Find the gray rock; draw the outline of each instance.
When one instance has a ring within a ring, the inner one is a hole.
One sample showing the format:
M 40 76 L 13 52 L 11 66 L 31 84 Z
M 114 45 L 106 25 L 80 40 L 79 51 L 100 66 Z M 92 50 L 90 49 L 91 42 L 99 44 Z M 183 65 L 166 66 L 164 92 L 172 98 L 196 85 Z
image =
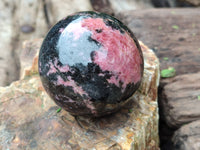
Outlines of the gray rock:
M 117 13 L 129 10 L 143 9 L 146 8 L 153 8 L 152 2 L 149 0 L 91 0 L 91 3 L 94 10 L 106 13 L 113 15 L 116 15 Z
M 174 146 L 174 150 L 199 150 L 200 148 L 200 120 L 198 120 L 191 123 L 187 124 L 183 126 L 175 132 L 175 133 L 172 139 L 172 142 Z
M 200 119 L 200 111 L 199 107 L 200 105 L 200 101 L 198 97 L 200 94 L 200 83 L 199 85 L 200 77 L 200 72 L 196 73 L 183 75 L 180 75 L 176 77 L 169 83 L 164 87 L 163 95 L 163 99 L 160 100 L 161 106 L 160 110 L 161 109 L 162 109 L 164 114 L 165 120 L 169 127 L 174 128 L 178 128 L 187 123 Z
M 0 47 L 0 72 L 1 76 L 0 81 L 0 86 L 5 86 L 7 85 L 14 80 L 16 80 L 19 76 L 19 72 L 16 70 L 19 70 L 19 67 L 17 63 L 17 59 L 15 55 L 14 47 L 16 40 L 13 33 L 13 22 L 12 17 L 13 19 L 13 13 L 15 13 L 15 8 L 14 6 L 15 2 L 11 0 L 12 1 L 1 0 L 0 3 L 0 11 L 1 9 L 0 16 L 0 40 L 1 38 Z
M 151 0 L 155 7 L 176 7 L 177 6 L 176 1 L 177 0 Z
M 22 46 L 23 48 L 20 54 L 20 69 L 21 67 L 20 74 L 20 79 L 22 79 L 26 76 L 30 76 L 32 74 L 36 74 L 38 71 L 38 57 L 37 59 L 39 51 L 39 50 L 42 43 L 42 39 L 34 39 L 32 40 L 27 40 L 23 42 L 23 46 Z
M 47 1 L 49 4 L 48 13 L 51 18 L 52 18 L 52 22 L 54 23 L 73 13 L 80 11 L 89 11 L 93 10 L 92 6 L 90 2 L 90 0 L 47 0 Z
M 192 6 L 199 7 L 200 5 L 200 1 L 198 0 L 178 0 L 179 2 L 186 3 L 190 4 Z
M 25 0 L 21 0 L 19 4 L 16 4 L 16 14 L 13 19 L 14 20 L 16 20 L 16 22 L 14 25 L 14 32 L 19 33 L 16 35 L 18 39 L 18 43 L 15 49 L 19 55 L 20 51 L 21 52 L 22 47 L 22 43 L 23 41 L 41 37 L 45 36 L 45 35 L 48 31 L 48 24 L 47 24 L 44 12 L 44 5 L 43 1 L 39 0 L 31 0 L 29 1 Z
M 112 15 L 114 15 L 115 12 L 114 11 L 111 7 L 110 1 L 108 0 L 91 0 L 91 4 L 94 10 L 100 12 L 106 13 Z
M 151 2 L 152 1 L 146 0 L 122 0 L 124 1 L 120 0 L 109 0 L 111 5 L 111 7 L 114 11 L 115 14 L 121 12 L 129 10 L 133 10 L 145 8 L 153 8 L 153 6 Z
M 157 7 L 188 7 L 199 6 L 199 2 L 200 4 L 199 0 L 151 0 L 154 6 Z
M 175 67 L 177 75 L 181 75 L 187 73 L 194 73 L 200 71 L 200 41 L 199 43 L 200 36 L 199 32 L 200 24 L 200 17 L 200 13 L 199 9 L 184 8 L 182 9 L 151 9 L 130 11 L 126 11 L 121 13 L 117 15 L 119 19 L 126 23 L 135 34 L 138 39 L 142 41 L 150 47 L 156 53 L 160 60 L 161 66 L 161 70 L 170 67 Z M 167 56 L 168 60 L 163 59 Z

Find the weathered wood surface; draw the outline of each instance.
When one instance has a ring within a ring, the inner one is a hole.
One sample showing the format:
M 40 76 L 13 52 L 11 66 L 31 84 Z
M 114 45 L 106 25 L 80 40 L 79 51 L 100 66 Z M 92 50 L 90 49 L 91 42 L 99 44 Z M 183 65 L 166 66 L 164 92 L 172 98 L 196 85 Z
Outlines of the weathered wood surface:
M 164 110 L 163 111 L 163 116 L 165 119 L 169 127 L 177 129 L 178 128 L 185 124 L 196 120 L 200 120 L 200 108 L 199 110 L 200 104 L 200 99 L 197 97 L 200 96 L 200 72 L 196 73 L 194 73 L 190 74 L 180 75 L 176 77 L 168 84 L 163 88 L 163 96 L 162 94 L 163 99 L 160 101 L 161 105 L 160 109 Z
M 145 43 L 149 48 L 153 49 L 156 54 L 160 60 L 161 65 L 161 69 L 165 69 L 170 66 L 175 68 L 177 75 L 181 75 L 187 73 L 194 73 L 200 71 L 200 41 L 199 43 L 200 35 L 200 19 L 196 19 L 200 17 L 200 8 L 193 9 L 195 8 L 182 8 L 180 9 L 155 9 L 139 10 L 123 12 L 121 14 L 117 15 L 122 21 L 126 23 L 135 34 L 137 38 Z M 169 60 L 164 60 L 166 56 Z
M 193 122 L 192 122 L 188 124 L 184 125 L 174 133 L 172 140 L 175 148 L 177 150 L 199 150 L 200 148 L 200 120 L 198 120 Z
M 58 113 L 57 110 L 58 108 L 45 92 L 36 71 L 37 57 L 35 57 L 34 61 L 26 64 L 27 67 L 21 67 L 26 71 L 22 80 L 12 83 L 9 87 L 0 87 L 0 149 L 6 150 L 7 149 L 38 149 L 43 150 L 68 149 L 98 149 L 96 150 L 119 149 L 127 150 L 132 149 L 145 149 L 154 150 L 159 149 L 158 126 L 157 89 L 159 81 L 159 61 L 153 52 L 143 44 L 141 44 L 145 60 L 145 68 L 143 81 L 139 90 L 131 97 L 132 101 L 126 106 L 118 112 L 109 116 L 96 119 L 77 117 L 76 119 L 64 110 Z M 25 43 L 24 53 L 31 51 L 27 47 L 34 44 L 36 49 L 40 46 L 38 40 Z M 22 66 L 26 60 L 22 55 Z

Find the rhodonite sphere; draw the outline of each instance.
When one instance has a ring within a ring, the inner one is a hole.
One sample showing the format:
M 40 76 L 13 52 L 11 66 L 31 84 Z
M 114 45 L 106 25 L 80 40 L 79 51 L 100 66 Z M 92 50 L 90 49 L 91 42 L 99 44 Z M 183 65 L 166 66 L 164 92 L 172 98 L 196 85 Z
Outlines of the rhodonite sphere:
M 52 99 L 61 107 L 73 115 L 92 116 L 96 117 L 105 115 L 116 111 L 122 107 L 139 87 L 142 77 L 144 68 L 143 57 L 139 43 L 131 31 L 121 22 L 115 18 L 106 14 L 95 12 L 80 12 L 71 15 L 58 22 L 57 24 L 53 26 L 46 36 L 41 47 L 39 55 L 39 72 L 43 86 Z

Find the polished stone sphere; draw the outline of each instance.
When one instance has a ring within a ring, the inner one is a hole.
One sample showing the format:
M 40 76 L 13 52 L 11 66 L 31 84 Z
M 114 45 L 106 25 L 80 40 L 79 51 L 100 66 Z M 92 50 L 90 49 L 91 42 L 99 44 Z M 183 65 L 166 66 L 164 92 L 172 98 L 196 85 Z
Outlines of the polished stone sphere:
M 112 113 L 120 109 L 139 87 L 142 79 L 144 67 L 143 57 L 139 43 L 131 31 L 121 22 L 115 18 L 106 14 L 102 13 L 87 11 L 89 12 L 81 12 L 73 14 L 61 20 L 55 25 L 51 29 L 46 36 L 41 47 L 39 55 L 39 72 L 44 88 L 50 96 L 56 103 L 58 105 L 73 115 L 91 116 L 96 117 Z

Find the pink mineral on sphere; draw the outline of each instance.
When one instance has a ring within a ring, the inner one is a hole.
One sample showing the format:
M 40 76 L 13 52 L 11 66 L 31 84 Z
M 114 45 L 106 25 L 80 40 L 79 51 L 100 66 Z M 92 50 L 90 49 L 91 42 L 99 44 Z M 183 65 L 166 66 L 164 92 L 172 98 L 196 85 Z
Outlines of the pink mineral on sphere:
M 102 44 L 103 48 L 101 48 L 95 52 L 95 57 L 94 62 L 100 66 L 102 70 L 106 71 L 107 70 L 112 72 L 114 76 L 113 76 L 107 81 L 114 84 L 119 87 L 119 82 L 122 81 L 123 83 L 123 88 L 124 90 L 127 85 L 127 84 L 132 83 L 134 82 L 135 84 L 141 80 L 141 74 L 142 70 L 141 65 L 143 62 L 142 58 L 136 45 L 135 42 L 127 32 L 123 33 L 122 34 L 119 30 L 113 29 L 109 26 L 107 26 L 101 18 L 87 18 L 82 21 L 82 26 L 85 27 L 91 31 L 92 31 L 92 38 Z M 102 32 L 97 32 L 97 30 Z
M 55 85 L 60 85 L 72 87 L 74 92 L 81 95 L 81 96 L 86 95 L 84 96 L 88 96 L 86 92 L 79 86 L 77 85 L 73 79 L 70 78 L 72 77 L 68 77 L 68 81 L 64 81 L 61 77 L 62 76 L 58 76 L 57 79 L 57 81 L 53 83 L 57 84 Z
M 63 66 L 59 66 L 58 64 L 58 60 L 56 59 L 53 61 L 51 61 L 46 65 L 49 66 L 49 72 L 48 70 L 47 75 L 54 74 L 52 73 L 57 73 L 58 69 L 60 72 L 68 72 L 70 69 L 68 65 Z

